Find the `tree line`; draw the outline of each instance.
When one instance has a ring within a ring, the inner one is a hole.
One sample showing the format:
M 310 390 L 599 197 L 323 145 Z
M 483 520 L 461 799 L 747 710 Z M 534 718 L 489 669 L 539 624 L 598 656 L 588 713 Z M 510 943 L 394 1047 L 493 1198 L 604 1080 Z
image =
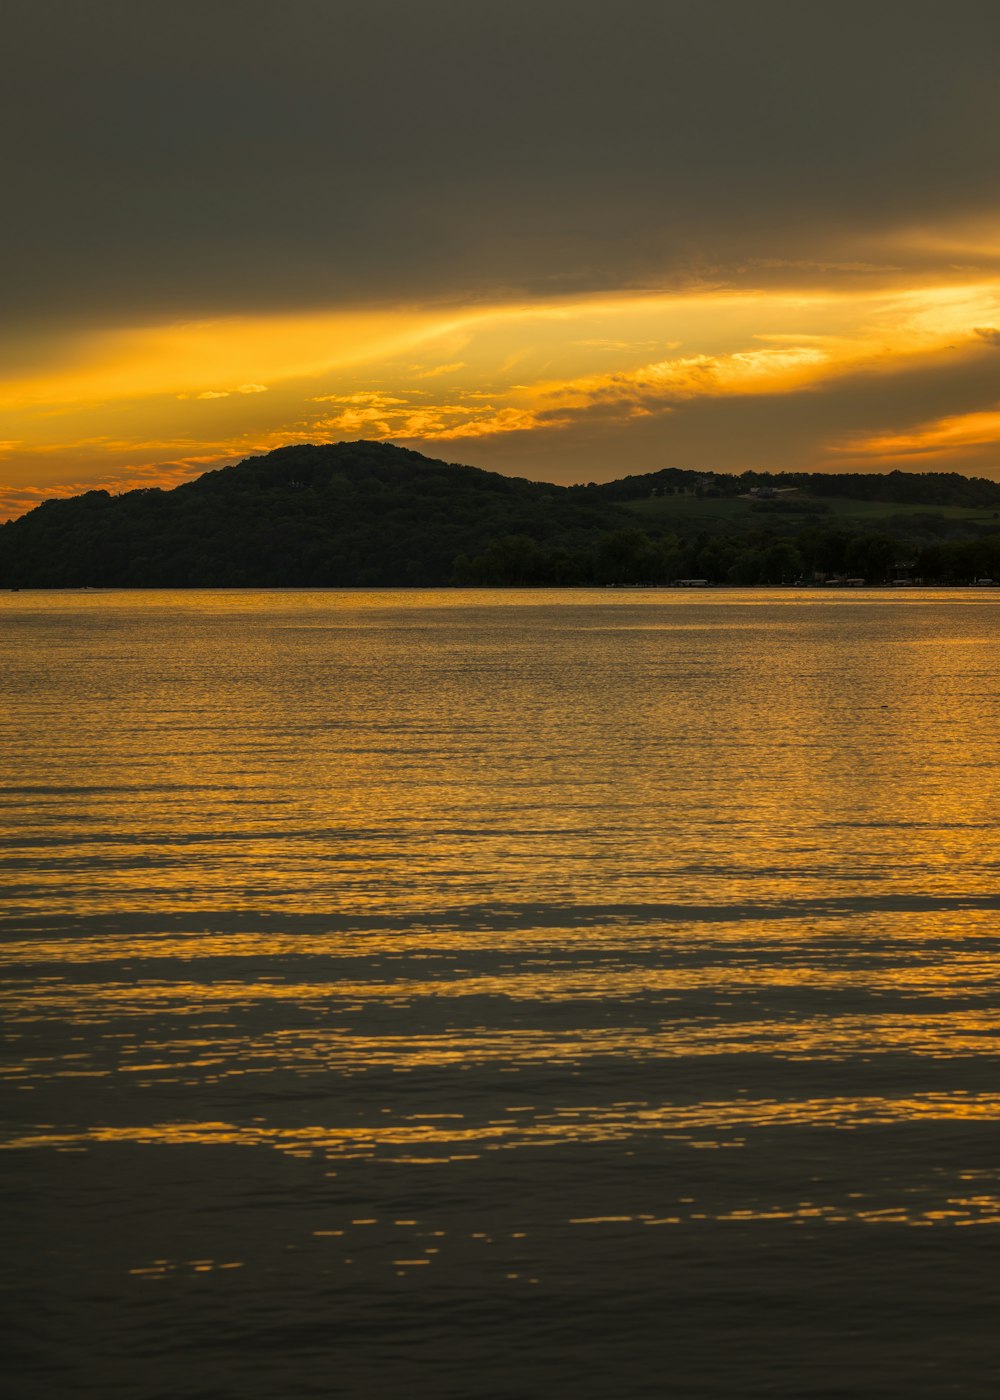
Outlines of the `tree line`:
M 928 513 L 894 519 L 891 529 L 872 530 L 837 522 L 818 507 L 797 520 L 776 501 L 760 501 L 746 513 L 741 530 L 728 530 L 722 517 L 709 530 L 665 508 L 638 520 L 634 503 L 655 494 L 731 491 L 733 481 L 673 469 L 596 486 L 560 487 L 441 462 L 387 444 L 361 442 L 285 448 L 211 473 L 168 491 L 148 488 L 114 495 L 102 490 L 50 501 L 0 528 L 0 587 L 270 587 L 475 586 L 661 584 L 692 577 L 719 584 L 782 584 L 848 575 L 879 584 L 900 576 L 947 584 L 1000 576 L 1000 529 Z M 937 474 L 933 481 L 908 481 L 904 489 L 922 496 L 960 491 L 952 474 Z
M 973 540 L 936 541 L 914 547 L 913 542 L 880 532 L 854 535 L 838 531 L 804 530 L 792 537 L 774 538 L 765 533 L 750 538 L 716 535 L 685 540 L 672 535 L 656 539 L 636 528 L 611 531 L 586 549 L 546 548 L 525 535 L 510 535 L 493 541 L 476 556 L 460 555 L 456 560 L 451 583 L 468 586 L 653 585 L 695 579 L 722 585 L 781 585 L 829 582 L 853 577 L 875 585 L 901 579 L 936 584 L 966 584 L 985 577 L 1000 581 L 1000 532 Z

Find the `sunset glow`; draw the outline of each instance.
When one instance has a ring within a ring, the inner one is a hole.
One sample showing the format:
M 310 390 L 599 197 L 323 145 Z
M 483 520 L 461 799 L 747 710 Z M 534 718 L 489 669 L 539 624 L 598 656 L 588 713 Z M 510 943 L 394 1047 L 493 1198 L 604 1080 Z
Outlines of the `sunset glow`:
M 620 23 L 592 0 L 550 0 L 521 14 L 436 0 L 414 7 L 295 4 L 300 17 L 278 23 L 265 0 L 247 0 L 234 27 L 227 2 L 215 0 L 197 16 L 99 1 L 94 8 L 40 0 L 12 22 L 6 129 L 18 132 L 6 173 L 4 313 L 0 320 L 0 517 L 17 514 L 50 495 L 175 483 L 283 444 L 369 437 L 513 475 L 569 484 L 661 469 L 878 471 L 901 462 L 1000 477 L 1000 207 L 994 175 L 1000 161 L 988 8 L 973 3 L 968 22 L 945 24 L 934 8 L 808 7 L 628 3 Z
M 5 1393 L 40 1400 L 318 1400 L 822 1400 L 994 1400 L 1000 1112 L 1000 802 L 1000 210 L 997 0 L 10 0 L 3 7 L 4 210 L 0 225 L 0 537 L 3 1106 L 0 1151 L 11 1220 L 0 1255 Z
M 288 443 L 359 437 L 399 442 L 439 456 L 517 471 L 519 459 L 551 461 L 548 473 L 533 465 L 525 474 L 564 480 L 623 473 L 635 423 L 653 419 L 658 430 L 652 467 L 672 460 L 673 423 L 701 400 L 726 400 L 737 410 L 733 425 L 685 451 L 685 466 L 740 466 L 754 450 L 739 427 L 741 404 L 748 400 L 820 399 L 842 383 L 906 392 L 908 380 L 952 376 L 956 365 L 988 364 L 1000 347 L 1000 279 L 975 278 L 912 287 L 723 287 L 499 303 L 474 308 L 434 305 L 385 310 L 217 318 L 57 337 L 0 387 L 6 430 L 3 446 L 6 514 L 14 514 L 49 494 L 64 494 L 93 486 L 169 485 L 240 457 Z M 989 474 L 1000 436 L 1000 413 L 987 409 L 925 421 L 916 392 L 912 403 L 875 433 L 815 430 L 804 461 L 798 448 L 770 458 L 772 466 L 822 468 L 850 459 L 854 469 L 877 469 L 886 459 L 909 454 L 945 454 Z M 601 462 L 580 441 L 591 427 L 600 440 Z

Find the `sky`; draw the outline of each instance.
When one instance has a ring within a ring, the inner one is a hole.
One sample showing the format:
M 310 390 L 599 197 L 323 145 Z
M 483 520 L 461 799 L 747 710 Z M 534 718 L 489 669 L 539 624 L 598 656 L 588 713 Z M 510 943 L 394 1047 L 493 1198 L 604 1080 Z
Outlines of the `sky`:
M 0 519 L 19 514 L 50 495 L 179 483 L 217 466 L 288 443 L 376 439 L 512 475 L 569 483 L 674 467 L 704 470 L 952 470 L 1000 479 L 1000 4 L 986 0 L 428 0 L 4 0 L 0 133 L 4 190 L 0 250 Z

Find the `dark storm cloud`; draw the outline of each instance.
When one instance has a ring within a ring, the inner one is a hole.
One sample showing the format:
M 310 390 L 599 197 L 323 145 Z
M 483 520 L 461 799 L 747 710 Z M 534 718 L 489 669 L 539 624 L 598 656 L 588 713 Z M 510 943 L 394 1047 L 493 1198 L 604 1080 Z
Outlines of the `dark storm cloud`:
M 732 0 L 362 0 L 7 0 L 4 10 L 5 214 L 2 227 L 6 316 L 129 319 L 364 301 L 606 288 L 702 274 L 748 259 L 837 259 L 886 228 L 1000 206 L 999 7 L 991 0 L 817 3 Z

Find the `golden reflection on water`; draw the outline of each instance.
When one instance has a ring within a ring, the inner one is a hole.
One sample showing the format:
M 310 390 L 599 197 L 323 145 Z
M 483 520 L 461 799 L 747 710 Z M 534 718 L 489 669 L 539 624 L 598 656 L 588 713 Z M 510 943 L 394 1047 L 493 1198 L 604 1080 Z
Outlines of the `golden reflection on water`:
M 17 656 L 9 737 L 8 812 L 17 840 L 5 848 L 6 864 L 19 878 L 15 907 L 49 914 L 171 909 L 418 913 L 491 901 L 732 903 L 884 893 L 963 895 L 995 888 L 996 865 L 983 833 L 995 828 L 997 690 L 989 658 L 999 610 L 991 596 L 842 599 L 742 593 L 723 601 L 612 593 L 520 596 L 504 608 L 492 594 L 260 595 L 29 595 L 3 613 Z
M 921 1094 L 908 1099 L 826 1097 L 802 1101 L 772 1100 L 653 1106 L 643 1103 L 559 1108 L 552 1115 L 526 1119 L 523 1109 L 503 1119 L 462 1127 L 451 1114 L 443 1127 L 434 1121 L 334 1128 L 317 1126 L 286 1128 L 218 1122 L 173 1122 L 126 1128 L 94 1127 L 82 1133 L 32 1134 L 3 1144 L 10 1149 L 38 1146 L 65 1148 L 92 1144 L 133 1142 L 184 1145 L 268 1146 L 293 1155 L 320 1152 L 331 1157 L 372 1155 L 384 1149 L 486 1145 L 489 1149 L 629 1139 L 638 1133 L 666 1133 L 697 1148 L 743 1147 L 742 1137 L 724 1141 L 688 1138 L 689 1131 L 708 1128 L 722 1132 L 737 1129 L 831 1124 L 847 1129 L 906 1121 L 995 1120 L 1000 1112 L 1000 1094 L 972 1094 L 963 1091 L 953 1094 Z
M 729 593 L 20 594 L 0 611 L 11 660 L 0 732 L 9 760 L 0 853 L 8 934 L 2 948 L 11 1149 L 86 1155 L 109 1149 L 270 1149 L 294 1158 L 446 1169 L 499 1154 L 678 1151 L 748 1162 L 776 1132 L 792 1162 L 816 1132 L 839 1135 L 829 1154 L 846 1163 L 849 1142 L 905 1131 L 930 1134 L 968 1176 L 1000 1111 L 989 1077 L 1000 1056 L 997 962 L 1000 706 L 995 665 L 1000 603 L 992 594 L 923 594 Z M 751 1199 L 738 1183 L 711 1210 L 630 1213 L 616 1222 L 642 1225 L 711 1219 L 936 1224 L 998 1221 L 992 1179 L 959 1193 L 953 1181 L 893 1200 Z M 207 1257 L 136 1264 L 138 1278 L 240 1267 Z M 404 1272 L 429 1262 L 401 1245 L 390 1262 Z M 580 1214 L 574 1223 L 600 1229 L 618 1218 Z

